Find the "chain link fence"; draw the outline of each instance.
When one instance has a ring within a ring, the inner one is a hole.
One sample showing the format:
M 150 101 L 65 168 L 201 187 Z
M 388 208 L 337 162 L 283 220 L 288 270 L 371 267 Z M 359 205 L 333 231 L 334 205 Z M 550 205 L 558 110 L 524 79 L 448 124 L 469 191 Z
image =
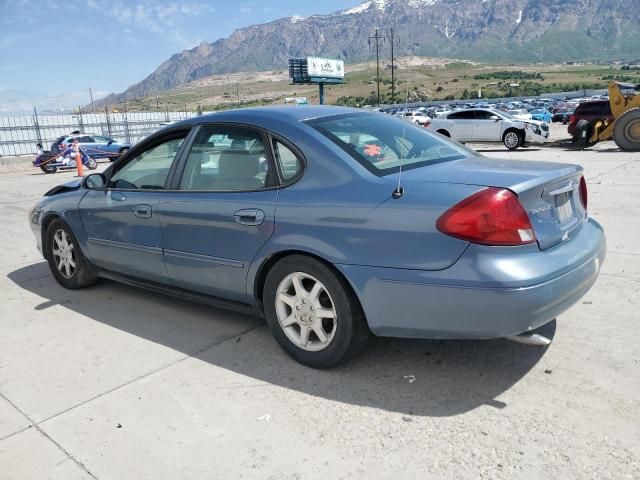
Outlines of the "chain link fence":
M 45 150 L 49 150 L 51 143 L 60 137 L 77 130 L 85 133 L 106 136 L 118 142 L 135 143 L 171 122 L 192 117 L 198 114 L 191 112 L 129 112 L 125 111 L 119 112 L 89 113 L 49 115 L 41 115 L 34 109 L 34 115 L 0 117 L 0 156 L 11 156 L 32 154 L 36 153 L 36 144 L 41 143 Z

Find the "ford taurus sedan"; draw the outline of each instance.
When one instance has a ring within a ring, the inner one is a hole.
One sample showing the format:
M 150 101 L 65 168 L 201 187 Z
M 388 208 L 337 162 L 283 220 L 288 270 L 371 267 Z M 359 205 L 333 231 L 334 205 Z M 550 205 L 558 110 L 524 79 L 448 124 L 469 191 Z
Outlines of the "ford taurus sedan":
M 29 217 L 38 245 L 56 280 L 65 288 L 84 288 L 102 277 L 172 295 L 264 316 L 276 340 L 294 359 L 316 368 L 333 366 L 361 349 L 369 335 L 445 339 L 483 339 L 512 336 L 530 332 L 556 318 L 585 294 L 595 281 L 605 255 L 605 237 L 601 226 L 587 215 L 587 189 L 581 166 L 554 163 L 505 161 L 486 158 L 449 139 L 387 115 L 337 107 L 282 107 L 236 110 L 188 120 L 169 126 L 138 144 L 105 171 L 52 189 L 35 206 Z

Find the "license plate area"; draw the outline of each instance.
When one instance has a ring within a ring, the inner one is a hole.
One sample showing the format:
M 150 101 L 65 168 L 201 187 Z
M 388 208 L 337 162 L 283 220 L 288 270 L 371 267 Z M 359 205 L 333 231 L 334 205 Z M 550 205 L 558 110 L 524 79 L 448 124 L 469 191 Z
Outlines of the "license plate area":
M 566 192 L 556 195 L 555 195 L 554 199 L 556 215 L 561 226 L 569 222 L 573 219 L 573 207 L 571 201 L 571 192 Z

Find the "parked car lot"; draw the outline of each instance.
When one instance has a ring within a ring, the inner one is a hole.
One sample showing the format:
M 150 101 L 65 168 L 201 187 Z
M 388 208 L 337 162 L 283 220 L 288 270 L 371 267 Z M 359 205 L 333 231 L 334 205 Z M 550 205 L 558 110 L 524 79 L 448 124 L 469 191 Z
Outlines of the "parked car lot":
M 33 202 L 44 192 L 74 175 L 70 173 L 47 175 L 32 170 L 2 175 L 0 198 L 6 227 L 0 232 L 3 310 L 0 320 L 0 463 L 7 478 L 195 478 L 213 470 L 223 477 L 271 478 L 388 477 L 485 478 L 636 478 L 640 477 L 640 444 L 637 421 L 640 405 L 637 284 L 640 280 L 640 225 L 628 219 L 640 216 L 636 199 L 640 191 L 640 153 L 620 153 L 610 141 L 578 153 L 563 147 L 535 147 L 511 152 L 486 143 L 471 146 L 508 162 L 513 158 L 583 164 L 589 188 L 589 210 L 602 222 L 608 235 L 608 256 L 598 282 L 582 301 L 557 319 L 553 344 L 544 350 L 502 341 L 435 341 L 379 340 L 358 360 L 335 370 L 313 371 L 292 362 L 271 340 L 265 325 L 250 316 L 205 307 L 106 281 L 89 290 L 67 291 L 56 284 L 30 241 L 14 241 L 31 237 L 25 218 Z M 566 131 L 559 125 L 552 127 L 552 139 L 566 138 Z M 310 443 L 323 451 L 321 458 L 308 452 Z

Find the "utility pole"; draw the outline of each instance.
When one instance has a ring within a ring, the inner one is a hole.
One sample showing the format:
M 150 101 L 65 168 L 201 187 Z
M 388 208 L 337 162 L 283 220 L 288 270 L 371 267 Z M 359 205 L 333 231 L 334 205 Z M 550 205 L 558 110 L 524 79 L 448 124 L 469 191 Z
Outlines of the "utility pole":
M 240 108 L 240 103 L 239 86 L 239 82 L 236 82 L 236 89 L 237 103 L 237 107 Z
M 392 27 L 390 31 L 391 53 L 391 82 L 392 98 L 392 102 L 395 103 L 395 73 L 394 52 L 394 46 L 396 37 L 394 35 L 394 31 Z
M 379 35 L 379 30 L 377 27 L 375 30 L 375 35 L 369 37 L 369 45 L 371 45 L 371 40 L 374 39 L 376 47 L 376 72 L 377 94 L 377 104 L 380 105 L 380 84 L 379 61 L 379 40 L 384 38 Z
M 91 100 L 92 112 L 93 113 L 95 114 L 95 108 L 94 101 L 91 88 L 89 88 L 90 100 Z

